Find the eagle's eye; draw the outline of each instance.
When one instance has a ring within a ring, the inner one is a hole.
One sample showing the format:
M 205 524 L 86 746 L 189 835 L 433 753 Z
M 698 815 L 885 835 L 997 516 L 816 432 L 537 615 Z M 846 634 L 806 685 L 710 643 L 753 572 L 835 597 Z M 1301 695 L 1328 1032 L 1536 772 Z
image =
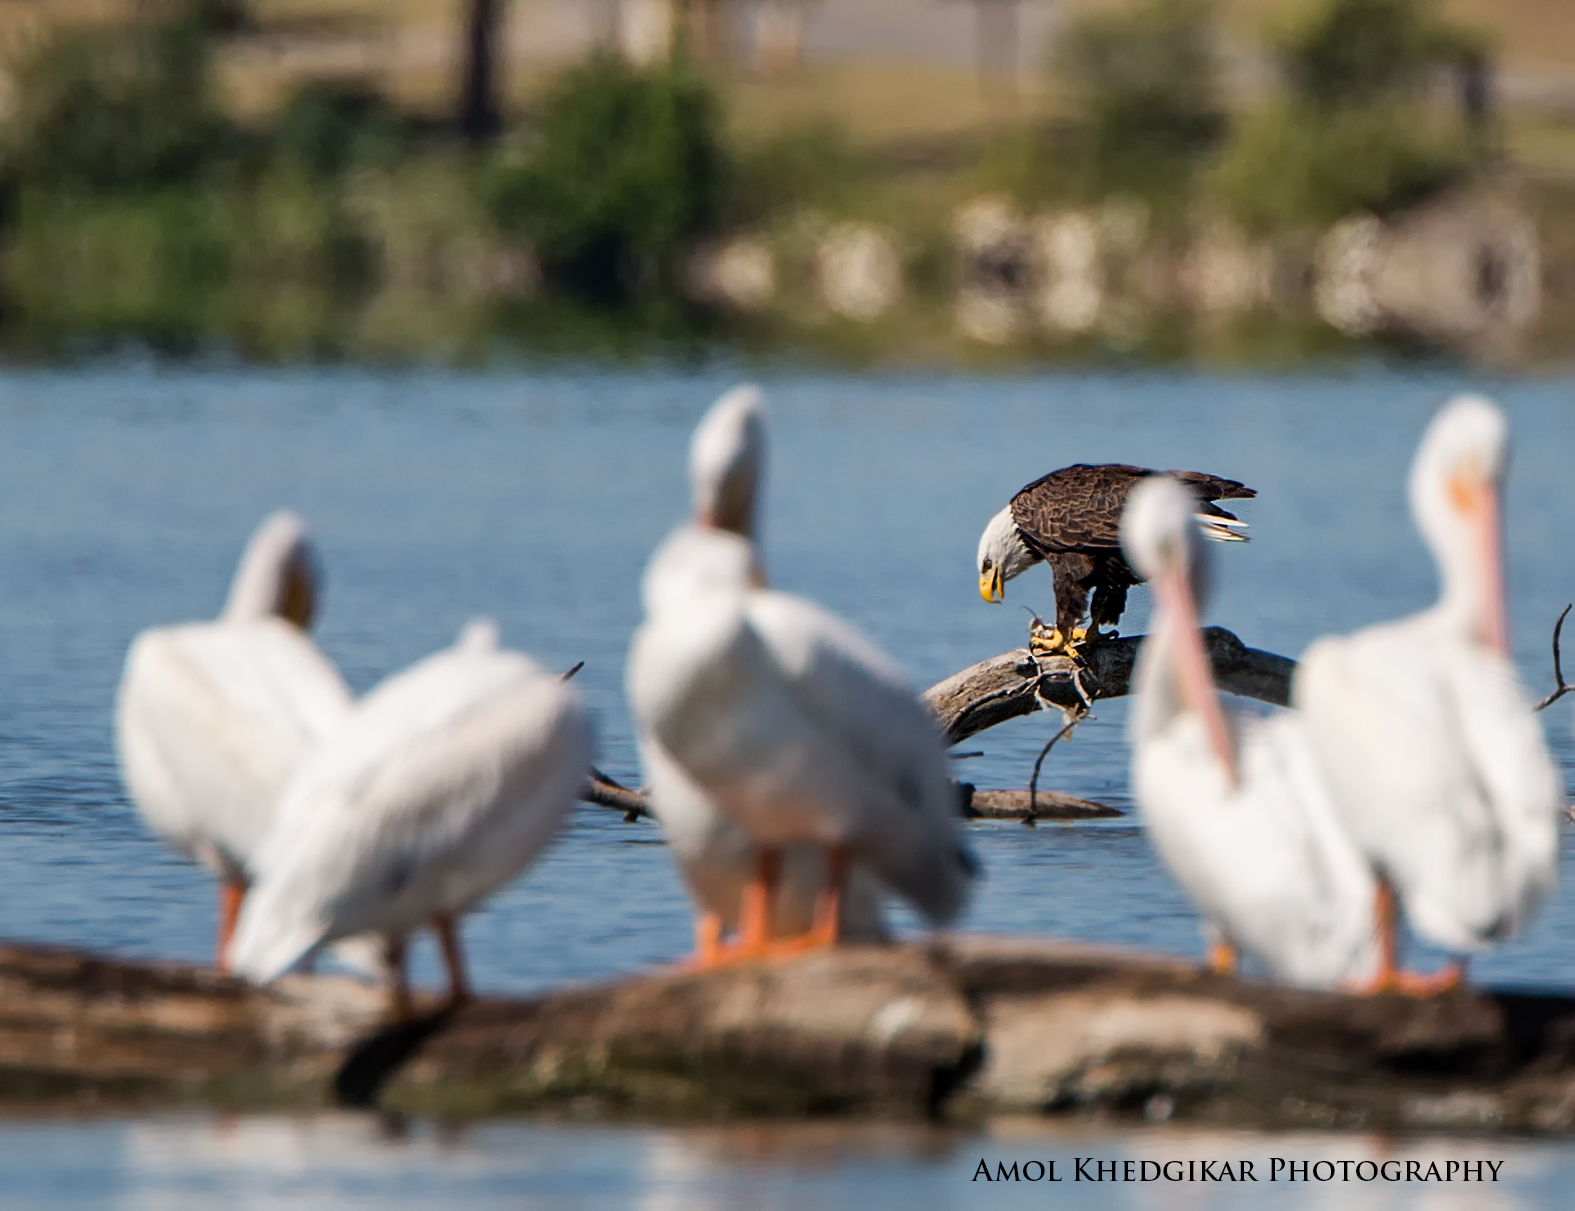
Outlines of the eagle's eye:
M 983 560 L 981 571 L 987 573 L 993 569 L 993 561 L 988 557 Z

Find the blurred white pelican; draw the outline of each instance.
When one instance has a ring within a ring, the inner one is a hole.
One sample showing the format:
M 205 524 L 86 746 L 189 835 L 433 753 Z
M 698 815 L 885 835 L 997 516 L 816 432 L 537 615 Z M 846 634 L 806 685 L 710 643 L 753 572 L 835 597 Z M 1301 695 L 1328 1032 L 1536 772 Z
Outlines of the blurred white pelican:
M 1373 976 L 1379 960 L 1373 911 L 1375 880 L 1360 853 L 1340 825 L 1311 751 L 1304 720 L 1289 710 L 1266 717 L 1227 715 L 1222 709 L 1198 625 L 1199 610 L 1208 595 L 1210 563 L 1190 492 L 1170 477 L 1153 477 L 1133 487 L 1121 523 L 1122 544 L 1133 567 L 1154 585 L 1155 614 L 1134 675 L 1130 728 L 1133 788 L 1155 847 L 1202 914 L 1215 943 L 1210 961 L 1217 970 L 1231 970 L 1238 947 L 1260 960 L 1277 979 L 1305 987 L 1330 988 Z
M 745 385 L 726 394 L 709 410 L 696 429 L 691 444 L 689 470 L 693 493 L 693 521 L 675 529 L 653 554 L 642 581 L 642 603 L 648 616 L 658 612 L 666 600 L 681 609 L 689 593 L 709 587 L 764 582 L 753 540 L 765 444 L 765 410 L 758 389 Z M 641 726 L 638 739 L 641 762 L 652 806 L 698 908 L 696 959 L 703 965 L 718 959 L 722 934 L 738 930 L 742 896 L 757 867 L 757 848 L 747 829 L 727 817 L 650 732 Z M 817 899 L 828 878 L 823 849 L 799 844 L 782 850 L 779 884 L 770 906 L 770 931 L 776 936 L 804 934 L 811 928 Z M 879 884 L 862 865 L 852 868 L 841 907 L 841 933 L 843 937 L 877 939 L 886 937 Z
M 631 647 L 626 687 L 652 780 L 653 802 L 702 907 L 701 960 L 765 954 L 772 949 L 774 904 L 780 929 L 806 905 L 785 913 L 779 899 L 785 848 L 807 844 L 826 851 L 825 876 L 810 928 L 794 945 L 829 945 L 870 910 L 849 901 L 878 893 L 847 888 L 851 863 L 865 865 L 881 882 L 909 898 L 932 922 L 949 923 L 961 909 L 973 872 L 956 830 L 956 799 L 938 726 L 889 661 L 847 625 L 806 600 L 764 589 L 750 534 L 764 433 L 757 394 L 736 393 L 720 402 L 697 431 L 692 452 L 698 522 L 675 533 L 654 556 L 643 586 L 647 616 Z M 737 901 L 740 946 L 724 953 L 715 940 Z M 717 816 L 743 829 L 743 835 L 719 826 Z M 738 893 L 752 851 L 754 870 Z M 790 879 L 807 879 L 794 859 Z
M 116 704 L 116 742 L 122 777 L 130 797 L 151 829 L 208 867 L 222 883 L 218 951 L 220 964 L 247 884 L 249 862 L 271 822 L 279 793 L 313 748 L 348 716 L 352 697 L 338 673 L 306 634 L 317 598 L 317 565 L 302 520 L 282 511 L 265 520 L 251 538 L 237 570 L 224 610 L 217 621 L 148 629 L 137 635 L 128 653 Z
M 405 936 L 429 923 L 439 935 L 454 1002 L 469 996 L 456 924 L 458 918 L 525 868 L 549 842 L 582 786 L 593 753 L 591 720 L 572 687 L 522 654 L 499 649 L 494 624 L 480 619 L 467 627 L 456 644 L 385 680 L 361 700 L 342 727 L 317 750 L 285 789 L 274 826 L 255 858 L 257 882 L 242 911 L 229 954 L 235 972 L 258 983 L 270 981 L 328 942 L 367 931 L 387 939 L 396 1010 L 406 1009 Z
M 1297 670 L 1293 700 L 1306 715 L 1321 765 L 1344 823 L 1378 874 L 1384 965 L 1373 987 L 1427 992 L 1459 981 L 1464 963 L 1457 959 L 1431 980 L 1397 971 L 1394 895 L 1419 934 L 1456 954 L 1484 947 L 1518 932 L 1555 883 L 1561 792 L 1541 728 L 1511 664 L 1501 554 L 1501 490 L 1508 444 L 1507 422 L 1497 407 L 1478 397 L 1458 397 L 1441 410 L 1428 427 L 1413 463 L 1409 486 L 1412 513 L 1441 571 L 1442 592 L 1437 605 L 1410 617 L 1312 644 Z

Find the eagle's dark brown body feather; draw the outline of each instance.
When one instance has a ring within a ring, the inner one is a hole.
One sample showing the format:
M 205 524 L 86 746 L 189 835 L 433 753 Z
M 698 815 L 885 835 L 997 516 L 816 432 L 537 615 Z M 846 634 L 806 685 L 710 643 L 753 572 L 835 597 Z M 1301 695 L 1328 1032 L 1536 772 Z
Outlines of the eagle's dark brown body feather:
M 1115 625 L 1124 609 L 1128 588 L 1143 581 L 1122 555 L 1119 533 L 1121 515 L 1129 489 L 1141 479 L 1160 472 L 1125 464 L 1078 464 L 1053 471 L 1020 490 L 1011 501 L 1011 516 L 1024 543 L 1052 568 L 1056 606 L 1056 627 L 1067 638 L 1087 612 L 1095 626 Z M 1254 498 L 1256 491 L 1236 481 L 1196 471 L 1167 471 L 1194 491 L 1199 512 L 1235 521 L 1234 515 L 1216 506 L 1215 500 Z

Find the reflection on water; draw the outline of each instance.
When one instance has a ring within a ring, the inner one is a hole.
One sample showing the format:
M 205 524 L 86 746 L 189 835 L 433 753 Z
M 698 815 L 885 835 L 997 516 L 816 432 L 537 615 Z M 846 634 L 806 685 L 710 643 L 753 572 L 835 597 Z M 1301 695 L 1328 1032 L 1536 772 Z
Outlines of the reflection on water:
M 1262 1134 L 1183 1129 L 1104 1129 L 1008 1119 L 982 1133 L 925 1126 L 861 1123 L 684 1127 L 574 1125 L 512 1121 L 453 1126 L 326 1114 L 306 1117 L 181 1117 L 20 1123 L 0 1121 L 0 1163 L 7 1211 L 63 1207 L 133 1211 L 291 1209 L 531 1208 L 535 1211 L 765 1211 L 1063 1207 L 1158 1211 L 1279 1211 L 1562 1211 L 1575 1184 L 1575 1155 L 1559 1144 L 1474 1138 L 1385 1139 L 1358 1135 Z M 1287 1181 L 1285 1168 L 1269 1181 L 1273 1157 L 1317 1168 L 1322 1161 L 1353 1162 L 1345 1171 L 1356 1174 L 1360 1162 L 1397 1162 L 1388 1172 L 1482 1159 L 1500 1164 L 1495 1183 Z M 1258 1183 L 1078 1181 L 1076 1160 L 1091 1174 L 1125 1171 L 1124 1161 L 1252 1161 Z M 1020 1174 L 1054 1171 L 1060 1182 L 982 1180 L 980 1161 L 996 1174 L 1016 1163 Z

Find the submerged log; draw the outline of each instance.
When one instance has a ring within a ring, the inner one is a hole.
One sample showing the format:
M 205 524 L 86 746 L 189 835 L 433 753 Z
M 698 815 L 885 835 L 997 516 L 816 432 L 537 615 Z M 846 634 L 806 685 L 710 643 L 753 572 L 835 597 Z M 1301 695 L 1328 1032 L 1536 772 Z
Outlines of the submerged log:
M 1219 977 L 1181 960 L 1026 939 L 959 937 L 888 947 L 849 947 L 781 963 L 698 972 L 669 968 L 523 1000 L 487 999 L 381 1029 L 379 994 L 341 978 L 293 977 L 262 991 L 209 971 L 20 946 L 0 947 L 0 1105 L 193 1105 L 242 1108 L 369 1104 L 417 1113 L 486 1115 L 561 1107 L 648 1115 L 800 1115 L 858 1111 L 918 1115 L 1018 1112 L 1125 1114 L 1256 1126 L 1575 1132 L 1575 996 L 1463 990 L 1430 1000 L 1303 993 Z
M 980 790 L 961 782 L 962 816 L 972 819 L 1009 819 L 1025 821 L 1072 821 L 1124 817 L 1123 811 L 1104 804 L 1053 791 L 1005 790 Z

